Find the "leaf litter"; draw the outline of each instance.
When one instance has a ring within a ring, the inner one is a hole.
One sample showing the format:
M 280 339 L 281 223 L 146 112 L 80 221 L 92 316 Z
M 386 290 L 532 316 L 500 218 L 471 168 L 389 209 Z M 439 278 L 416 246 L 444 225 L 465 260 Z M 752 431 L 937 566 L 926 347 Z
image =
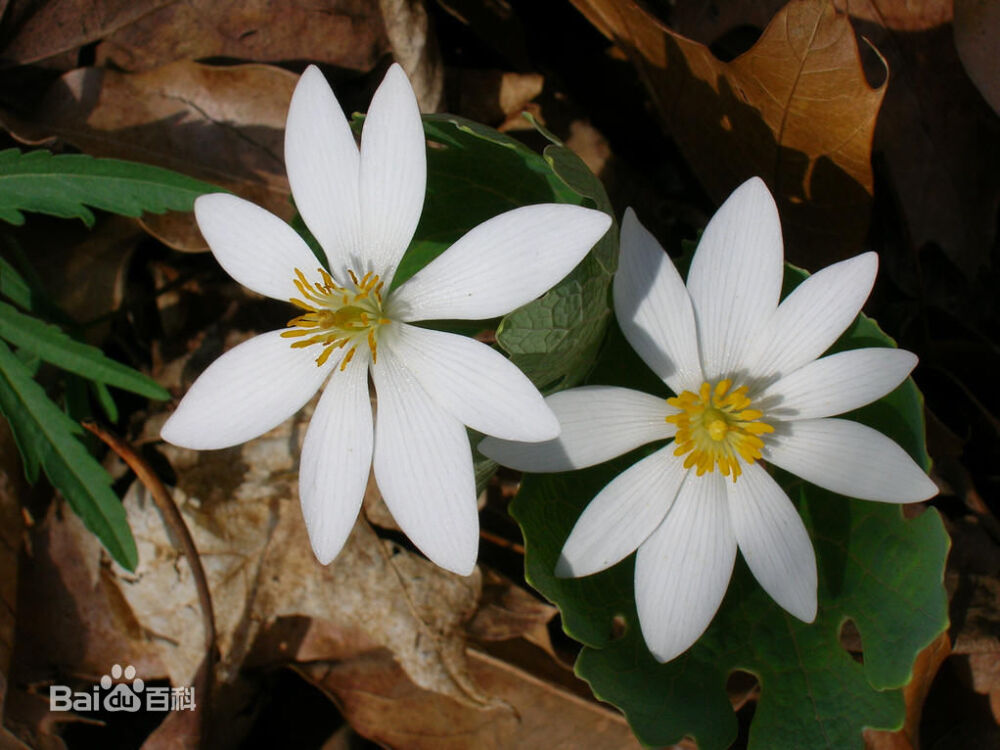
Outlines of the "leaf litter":
M 988 416 L 1000 407 L 977 379 L 959 371 L 967 344 L 938 329 L 941 297 L 924 295 L 943 275 L 926 258 L 935 252 L 960 271 L 948 291 L 977 310 L 979 358 L 995 350 L 995 284 L 998 122 L 978 22 L 969 20 L 973 2 L 952 3 L 855 0 L 707 4 L 697 0 L 642 4 L 663 13 L 666 29 L 630 0 L 575 0 L 597 27 L 631 52 L 629 64 L 573 9 L 539 8 L 528 3 L 400 2 L 244 3 L 240 9 L 208 2 L 12 2 L 0 3 L 0 58 L 7 65 L 0 119 L 18 141 L 163 165 L 232 190 L 288 218 L 293 215 L 280 154 L 284 115 L 295 74 L 306 60 L 325 63 L 348 110 L 363 107 L 391 46 L 412 76 L 424 70 L 426 109 L 451 109 L 516 131 L 525 107 L 572 146 L 597 149 L 587 161 L 626 176 L 605 183 L 616 210 L 637 201 L 663 232 L 692 232 L 724 193 L 752 170 L 764 174 L 780 194 L 788 244 L 811 269 L 869 246 L 878 250 L 893 282 L 874 303 L 879 320 L 928 363 L 942 362 L 969 382 L 957 391 L 929 371 L 919 384 L 958 446 L 935 458 L 954 550 L 948 579 L 952 602 L 951 654 L 941 638 L 923 652 L 904 695 L 908 712 L 901 732 L 866 736 L 868 747 L 928 747 L 943 736 L 982 738 L 1000 721 L 1000 630 L 997 625 L 996 434 Z M 387 517 L 380 532 L 359 520 L 344 561 L 324 570 L 312 561 L 296 503 L 294 461 L 306 415 L 241 449 L 200 456 L 167 448 L 152 465 L 178 485 L 174 497 L 197 542 L 219 616 L 220 675 L 231 693 L 247 674 L 289 665 L 333 699 L 361 734 L 397 747 L 418 747 L 420 731 L 444 746 L 634 746 L 619 714 L 579 697 L 580 685 L 562 665 L 568 646 L 553 624 L 553 610 L 520 587 L 519 559 L 488 554 L 477 575 L 467 580 L 444 576 L 396 542 Z M 201 613 L 190 571 L 142 487 L 119 485 L 141 549 L 142 566 L 133 577 L 110 565 L 94 539 L 64 505 L 25 490 L 19 470 L 3 468 L 0 494 L 15 492 L 25 509 L 4 523 L 6 548 L 22 554 L 0 556 L 4 581 L 17 581 L 16 601 L 5 588 L 0 635 L 14 625 L 13 651 L 0 662 L 5 731 L 60 747 L 67 728 L 41 708 L 48 683 L 68 679 L 91 685 L 117 660 L 129 660 L 145 678 L 192 683 L 204 656 Z M 122 225 L 105 233 L 100 219 L 92 244 L 64 243 L 55 223 L 26 227 L 47 249 L 46 271 L 66 255 L 60 296 L 74 319 L 100 318 L 87 340 L 136 355 L 151 348 L 160 382 L 174 389 L 194 371 L 200 346 L 223 344 L 217 321 L 237 313 L 259 327 L 248 300 L 213 286 L 196 256 L 184 260 Z M 141 225 L 175 250 L 204 250 L 189 214 L 145 215 Z M 160 413 L 127 403 L 119 428 L 148 453 Z M 744 728 L 753 716 L 759 691 L 752 684 L 729 694 Z M 635 154 L 651 148 L 659 126 L 680 151 L 656 161 Z M 160 307 L 136 302 L 137 277 L 148 273 Z M 606 115 L 599 98 L 638 102 L 627 117 Z M 562 38 L 597 52 L 557 54 Z M 158 742 L 185 734 L 163 724 Z M 580 83 L 581 69 L 607 73 Z M 237 723 L 223 701 L 217 717 Z M 90 284 L 91 257 L 103 268 Z

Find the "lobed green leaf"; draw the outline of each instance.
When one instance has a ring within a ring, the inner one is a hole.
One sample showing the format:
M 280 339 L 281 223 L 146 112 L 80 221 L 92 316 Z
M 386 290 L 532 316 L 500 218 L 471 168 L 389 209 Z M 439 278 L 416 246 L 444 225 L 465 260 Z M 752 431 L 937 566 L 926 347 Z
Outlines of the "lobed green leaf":
M 706 633 L 690 650 L 670 663 L 660 664 L 649 653 L 640 633 L 633 597 L 634 555 L 602 573 L 579 579 L 557 579 L 553 573 L 558 554 L 574 523 L 591 499 L 616 475 L 658 446 L 653 445 L 588 470 L 563 474 L 527 476 L 511 508 L 526 537 L 526 580 L 561 608 L 565 632 L 585 644 L 575 668 L 599 696 L 622 709 L 640 740 L 651 745 L 672 744 L 689 735 L 705 750 L 729 747 L 738 728 L 724 688 L 733 670 L 751 672 L 761 683 L 761 695 L 750 731 L 750 747 L 861 747 L 863 728 L 897 729 L 902 725 L 905 710 L 900 688 L 909 680 L 915 655 L 947 627 L 947 601 L 942 581 L 949 540 L 937 511 L 931 508 L 913 520 L 904 520 L 901 507 L 840 497 L 778 471 L 776 477 L 800 509 L 816 552 L 819 571 L 819 612 L 812 626 L 800 622 L 769 599 L 740 559 L 723 604 Z M 910 379 L 882 400 L 847 415 L 890 436 L 927 469 L 921 396 Z M 668 396 L 664 386 L 635 355 L 615 326 L 590 382 L 619 385 Z M 895 345 L 872 321 L 861 316 L 831 350 Z M 859 664 L 839 645 L 840 628 L 850 618 L 863 636 L 864 662 Z M 806 276 L 802 271 L 787 266 L 785 294 Z M 612 624 L 625 623 L 622 636 Z

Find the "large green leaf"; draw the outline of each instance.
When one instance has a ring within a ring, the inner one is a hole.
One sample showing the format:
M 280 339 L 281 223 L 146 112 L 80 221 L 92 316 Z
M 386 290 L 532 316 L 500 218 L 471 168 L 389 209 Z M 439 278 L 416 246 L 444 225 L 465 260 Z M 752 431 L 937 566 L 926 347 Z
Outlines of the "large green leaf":
M 121 388 L 154 399 L 168 399 L 170 394 L 152 379 L 129 367 L 107 357 L 97 348 L 74 340 L 55 326 L 18 311 L 11 305 L 0 301 L 0 337 L 54 365 L 92 380 Z
M 905 712 L 900 687 L 909 680 L 914 656 L 947 626 L 947 602 L 942 583 L 948 539 L 938 514 L 933 509 L 912 520 L 904 520 L 900 507 L 839 497 L 778 471 L 777 477 L 800 509 L 816 550 L 819 573 L 819 610 L 815 623 L 807 626 L 786 613 L 763 592 L 742 561 L 738 562 L 727 596 L 705 635 L 684 655 L 666 665 L 656 662 L 645 647 L 638 625 L 633 596 L 634 555 L 607 571 L 582 579 L 556 579 L 552 573 L 560 550 L 579 514 L 606 483 L 656 445 L 596 467 L 575 473 L 528 476 L 511 509 L 526 535 L 526 579 L 561 609 L 565 631 L 585 644 L 575 668 L 599 697 L 622 708 L 640 740 L 652 745 L 671 744 L 686 735 L 695 737 L 703 750 L 726 747 L 736 738 L 736 722 L 724 688 L 733 669 L 756 674 L 763 688 L 750 733 L 750 747 L 861 747 L 863 727 L 894 729 L 901 727 Z M 910 380 L 882 400 L 846 416 L 874 427 L 896 440 L 923 466 L 930 464 L 923 443 L 922 398 Z M 590 382 L 616 384 L 669 395 L 614 329 Z M 833 349 L 894 344 L 871 320 L 859 318 Z M 864 644 L 864 664 L 856 663 L 839 644 L 839 630 L 848 618 L 856 623 Z M 785 293 L 802 280 L 804 273 L 788 267 Z M 615 638 L 614 617 L 624 618 L 624 634 Z
M 195 198 L 204 193 L 219 192 L 220 188 L 162 168 L 114 159 L 96 158 L 86 155 L 55 155 L 43 150 L 22 153 L 17 148 L 0 151 L 0 219 L 16 225 L 24 224 L 23 211 L 40 212 L 64 218 L 80 218 L 88 227 L 93 225 L 94 217 L 88 206 L 128 216 L 138 216 L 147 211 L 161 213 L 168 210 L 190 211 Z
M 544 158 L 556 176 L 586 203 L 610 215 L 613 220 L 612 226 L 583 261 L 563 280 L 541 298 L 507 315 L 497 329 L 497 342 L 536 385 L 547 392 L 577 384 L 586 376 L 595 359 L 611 316 L 609 293 L 613 273 L 617 267 L 618 231 L 613 209 L 601 182 L 578 156 L 547 131 L 531 121 L 552 142 L 544 151 Z
M 102 542 L 117 562 L 131 571 L 137 563 L 137 551 L 121 502 L 111 489 L 111 477 L 87 451 L 80 441 L 82 429 L 48 398 L 44 391 L 32 378 L 31 373 L 4 343 L 0 341 L 0 411 L 8 420 L 23 458 L 26 472 L 31 481 L 36 480 L 39 467 L 43 469 L 54 486 L 58 488 L 83 522 Z

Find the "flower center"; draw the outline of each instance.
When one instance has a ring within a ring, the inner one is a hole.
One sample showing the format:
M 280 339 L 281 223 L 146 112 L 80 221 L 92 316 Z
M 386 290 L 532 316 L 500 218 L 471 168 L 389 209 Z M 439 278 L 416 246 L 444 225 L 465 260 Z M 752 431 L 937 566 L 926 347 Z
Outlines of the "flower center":
M 733 382 L 726 378 L 713 386 L 707 382 L 702 383 L 698 394 L 687 391 L 667 400 L 669 404 L 679 409 L 679 413 L 666 417 L 666 421 L 677 425 L 675 456 L 689 454 L 684 463 L 685 468 L 697 467 L 697 476 L 714 471 L 716 463 L 724 477 L 732 474 L 733 482 L 742 473 L 737 458 L 741 457 L 749 464 L 760 458 L 764 443 L 760 435 L 773 432 L 772 426 L 759 420 L 763 417 L 762 411 L 749 408 L 752 402 L 747 396 L 747 385 L 730 391 Z
M 298 339 L 291 344 L 291 348 L 304 348 L 314 344 L 323 348 L 316 360 L 317 366 L 322 366 L 336 349 L 348 348 L 339 364 L 342 372 L 354 356 L 359 342 L 367 341 L 373 361 L 377 361 L 377 341 L 379 328 L 392 322 L 382 315 L 382 291 L 384 284 L 378 275 L 368 272 L 359 280 L 353 271 L 347 270 L 352 283 L 347 287 L 340 287 L 326 270 L 318 268 L 322 282 L 310 282 L 302 271 L 296 267 L 294 283 L 303 299 L 291 298 L 290 302 L 306 312 L 286 324 L 291 329 L 281 333 L 282 337 Z

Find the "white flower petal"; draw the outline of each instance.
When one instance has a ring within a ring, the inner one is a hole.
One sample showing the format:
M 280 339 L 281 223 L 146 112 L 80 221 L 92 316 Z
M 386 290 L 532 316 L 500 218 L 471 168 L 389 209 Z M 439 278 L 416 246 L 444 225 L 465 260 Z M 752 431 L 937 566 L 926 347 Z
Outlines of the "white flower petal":
M 777 307 L 783 276 L 783 250 L 780 220 L 774 200 L 762 180 L 753 177 L 734 191 L 711 219 L 700 240 L 692 261 L 687 283 L 696 318 L 702 366 L 706 379 L 712 381 L 735 374 L 743 363 L 745 353 L 760 329 L 771 317 Z
M 219 193 L 200 196 L 195 200 L 194 211 L 199 228 L 219 263 L 230 276 L 244 286 L 258 293 L 285 301 L 300 296 L 293 282 L 295 267 L 310 274 L 321 265 L 301 237 L 286 223 L 263 208 L 233 195 Z
M 284 150 L 287 174 L 296 206 L 304 221 L 325 251 L 330 271 L 339 279 L 346 279 L 346 268 L 361 269 L 361 254 L 364 250 L 359 201 L 359 152 L 347 120 L 333 92 L 318 68 L 310 64 L 299 80 L 290 104 L 286 125 Z
M 421 328 L 404 323 L 392 323 L 381 340 L 406 368 L 440 407 L 464 424 L 484 434 L 506 439 L 534 441 L 551 439 L 560 433 L 558 420 L 531 381 L 509 360 L 487 345 L 464 336 Z
M 388 289 L 396 268 L 411 240 L 421 215 L 425 195 L 426 177 L 426 143 L 418 104 L 406 74 L 398 64 L 393 64 L 373 97 L 363 128 L 360 151 L 360 202 L 364 247 L 371 264 L 363 270 L 381 273 Z
M 218 449 L 234 446 L 269 431 L 297 412 L 315 393 L 336 363 L 335 357 L 321 367 L 316 366 L 314 353 L 308 349 L 292 349 L 280 330 L 259 335 L 231 349 L 212 363 L 193 384 L 161 431 L 162 438 L 175 445 L 196 450 Z
M 853 421 L 828 418 L 781 423 L 778 431 L 765 437 L 764 459 L 816 485 L 846 496 L 867 500 L 896 503 L 918 502 L 934 496 L 939 490 L 925 473 L 901 447 L 878 431 Z
M 299 475 L 299 491 L 304 518 L 313 550 L 322 564 L 329 564 L 340 552 L 354 525 L 363 499 L 371 465 L 373 445 L 373 422 L 368 387 L 367 356 L 358 356 L 330 378 L 308 427 L 302 450 Z
M 378 396 L 374 459 L 374 468 L 377 484 L 394 519 L 411 540 L 433 563 L 460 575 L 469 575 L 473 571 L 478 550 L 478 516 L 471 450 L 464 426 L 438 406 L 410 374 L 392 356 L 384 356 L 371 368 Z
M 813 547 L 800 516 L 783 490 L 759 463 L 743 466 L 743 472 L 736 482 L 727 482 L 730 518 L 740 550 L 750 569 L 764 590 L 784 609 L 802 621 L 813 622 L 817 608 L 817 571 Z
M 659 661 L 666 662 L 686 651 L 705 631 L 723 599 L 732 573 L 737 547 L 728 514 L 724 477 L 716 471 L 699 477 L 690 471 L 670 511 L 657 529 L 638 549 L 635 572 L 635 593 L 640 625 L 647 646 Z
M 819 356 L 831 346 L 854 320 L 871 291 L 877 271 L 878 259 L 876 253 L 870 252 L 829 266 L 807 278 L 784 300 L 762 329 L 747 355 L 746 364 L 749 371 L 758 381 L 777 375 L 787 375 Z
M 552 287 L 572 270 L 607 230 L 611 222 L 610 217 L 600 211 L 564 204 L 541 204 L 520 207 L 494 217 L 472 229 L 447 250 L 395 290 L 390 299 L 392 317 L 408 321 L 439 319 L 483 319 L 500 316 L 533 300 Z
M 652 534 L 669 510 L 687 473 L 683 466 L 683 457 L 674 457 L 672 444 L 644 458 L 616 477 L 594 498 L 577 521 L 564 545 L 555 570 L 557 576 L 585 576 L 605 569 L 625 558 Z
M 584 386 L 557 393 L 544 399 L 559 421 L 561 432 L 555 440 L 534 443 L 510 441 L 487 438 L 478 445 L 479 452 L 503 465 L 530 472 L 560 472 L 596 465 L 650 442 L 671 437 L 677 432 L 674 424 L 665 422 L 666 417 L 677 412 L 665 399 L 630 389 L 608 386 Z
M 820 418 L 843 413 L 875 401 L 895 389 L 909 374 L 918 362 L 916 355 L 904 350 L 888 348 L 865 348 L 842 352 L 815 360 L 777 381 L 754 399 L 754 407 L 763 410 L 768 418 L 783 420 Z
M 684 283 L 669 257 L 652 234 L 641 225 L 632 209 L 627 208 L 622 222 L 619 267 L 614 278 L 614 304 L 617 319 L 626 338 L 647 365 L 677 394 L 687 389 L 696 391 L 703 379 L 699 358 L 697 337 L 691 301 Z

